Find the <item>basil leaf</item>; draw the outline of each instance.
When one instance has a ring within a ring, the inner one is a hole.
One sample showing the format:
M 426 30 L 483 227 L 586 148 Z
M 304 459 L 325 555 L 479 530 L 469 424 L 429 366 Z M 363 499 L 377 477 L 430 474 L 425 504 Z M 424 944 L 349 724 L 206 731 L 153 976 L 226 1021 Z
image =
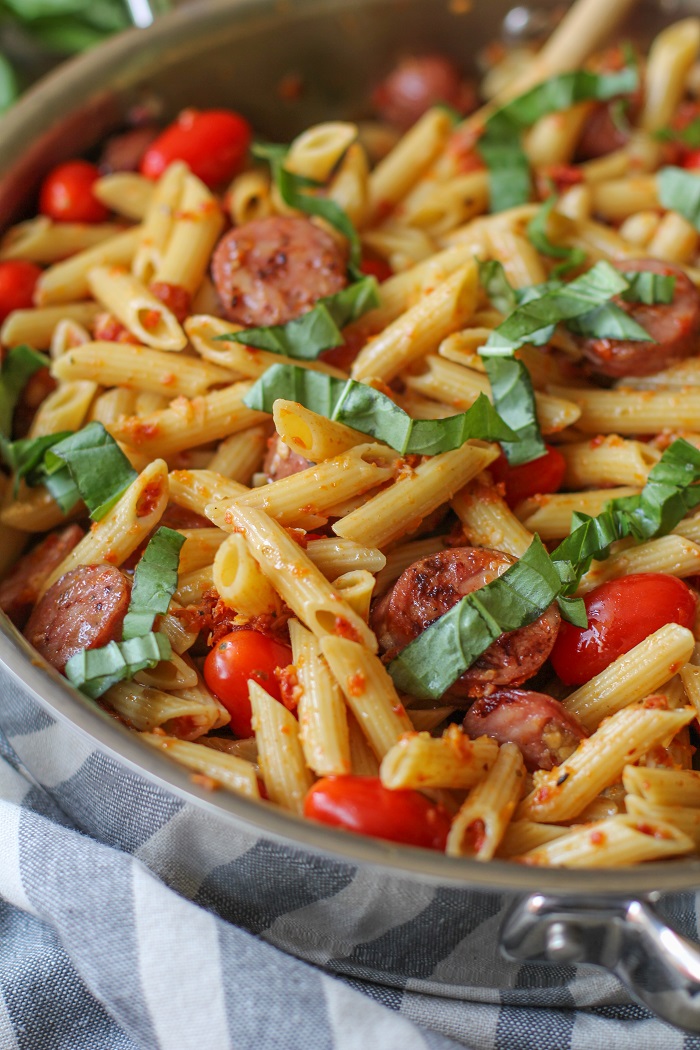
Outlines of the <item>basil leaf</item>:
M 123 625 L 123 636 L 124 640 L 148 634 L 151 630 L 156 616 L 167 613 L 172 596 L 177 587 L 180 549 L 185 541 L 185 535 L 163 525 L 155 534 L 149 542 L 135 570 L 130 603 Z
M 485 357 L 484 363 L 491 386 L 494 406 L 499 415 L 518 435 L 515 445 L 508 440 L 502 442 L 504 454 L 512 466 L 537 459 L 546 454 L 546 447 L 541 434 L 537 418 L 534 393 L 530 376 L 524 363 L 514 358 L 498 357 Z
M 535 536 L 528 550 L 504 574 L 478 590 L 464 597 L 450 610 L 431 624 L 388 665 L 388 670 L 398 689 L 418 699 L 438 699 L 503 632 L 517 629 L 536 620 L 558 595 L 560 588 L 559 577 L 539 537 Z
M 592 338 L 640 341 L 656 343 L 655 339 L 627 313 L 614 303 L 609 302 L 577 318 L 570 319 L 567 323 L 567 328 L 577 334 Z
M 561 275 L 570 269 L 580 267 L 586 260 L 586 253 L 582 248 L 568 247 L 554 244 L 550 239 L 547 233 L 547 225 L 549 217 L 558 200 L 557 196 L 551 196 L 542 206 L 527 226 L 527 235 L 533 246 L 542 254 L 563 261 L 551 271 L 553 276 Z
M 36 472 L 36 484 L 42 483 L 54 500 L 65 514 L 70 512 L 80 500 L 81 496 L 80 491 L 74 480 L 70 470 L 67 466 L 50 475 Z
M 610 501 L 597 517 L 574 514 L 570 535 L 552 552 L 552 559 L 562 580 L 563 590 L 568 593 L 575 591 L 584 573 L 588 570 L 593 559 L 604 560 L 609 554 L 612 543 L 631 535 L 640 540 L 646 540 L 669 533 L 689 511 L 700 504 L 700 451 L 683 439 L 677 439 L 666 449 L 658 463 L 653 467 L 642 491 L 638 496 L 620 498 Z
M 344 344 L 341 329 L 380 304 L 377 279 L 372 276 L 366 276 L 333 295 L 320 299 L 310 311 L 282 325 L 246 329 L 240 332 L 230 333 L 216 337 L 216 341 L 231 341 L 301 360 L 315 360 L 321 352 Z
M 104 516 L 138 475 L 120 448 L 101 423 L 93 422 L 49 449 L 46 453 L 44 461 L 45 483 L 53 495 L 57 486 L 66 492 L 67 477 L 55 478 L 56 474 L 67 467 L 77 490 L 89 509 L 91 518 L 96 521 Z M 50 488 L 49 481 L 54 476 L 54 490 Z
M 508 281 L 503 264 L 497 260 L 477 261 L 479 277 L 481 285 L 493 306 L 504 315 L 510 314 L 518 304 L 517 294 Z
M 49 359 L 25 344 L 11 348 L 4 359 L 0 373 L 0 435 L 10 438 L 14 410 L 28 381 L 35 372 L 49 365 Z
M 13 68 L 9 61 L 0 52 L 0 114 L 6 111 L 14 102 L 19 94 L 19 87 L 15 73 Z
M 53 446 L 71 435 L 71 430 L 48 435 L 37 438 L 27 438 L 3 443 L 1 447 L 3 457 L 6 463 L 14 473 L 15 495 L 21 478 L 26 477 L 29 485 L 40 483 L 40 470 L 47 450 Z
M 575 103 L 587 100 L 605 100 L 634 92 L 638 85 L 638 74 L 636 68 L 628 67 L 617 73 L 598 74 L 584 69 L 554 76 L 507 103 L 489 117 L 477 148 L 489 169 L 492 213 L 527 202 L 531 194 L 531 182 L 528 163 L 520 142 L 520 134 L 543 116 L 570 108 Z
M 503 137 L 511 134 L 513 127 L 523 131 L 529 128 L 541 118 L 549 114 L 566 110 L 578 102 L 592 100 L 605 101 L 621 95 L 632 94 L 638 87 L 639 77 L 636 69 L 628 66 L 616 73 L 601 74 L 586 70 L 578 70 L 556 75 L 530 89 L 523 94 L 506 103 L 487 120 L 486 128 L 489 133 Z
M 625 512 L 629 516 L 630 530 L 638 539 L 644 540 L 670 532 L 690 510 L 700 504 L 700 451 L 684 439 L 677 439 L 666 449 L 658 463 L 651 469 L 646 483 L 640 495 L 636 497 L 621 498 L 611 501 L 610 509 Z
M 78 689 L 92 699 L 97 699 L 117 682 L 127 680 L 143 669 L 155 667 L 160 661 L 169 659 L 172 654 L 170 642 L 164 633 L 151 633 L 121 642 L 112 641 L 106 646 L 94 649 L 85 649 L 73 655 L 66 664 L 65 673 L 70 682 Z
M 662 169 L 657 173 L 657 186 L 660 204 L 663 208 L 676 211 L 689 221 L 696 229 L 700 231 L 700 177 L 693 173 L 677 167 L 670 166 Z
M 574 625 L 586 629 L 588 626 L 588 620 L 586 608 L 583 598 L 576 598 L 559 595 L 557 601 L 562 618 Z
M 675 291 L 676 279 L 675 275 L 667 275 L 647 271 L 623 272 L 623 274 L 629 285 L 628 289 L 620 294 L 620 298 L 630 302 L 640 302 L 648 305 L 672 303 Z
M 310 215 L 322 218 L 340 232 L 348 241 L 350 247 L 349 268 L 353 280 L 361 278 L 360 267 L 362 252 L 361 243 L 357 231 L 345 211 L 335 202 L 325 197 L 318 196 L 302 191 L 320 185 L 312 180 L 287 171 L 284 167 L 284 160 L 288 151 L 287 147 L 271 144 L 254 143 L 250 150 L 256 158 L 267 160 L 270 165 L 275 182 L 283 200 L 289 206 Z
M 696 117 L 684 128 L 680 129 L 676 129 L 669 127 L 660 129 L 653 133 L 653 137 L 661 141 L 665 141 L 678 142 L 692 149 L 700 148 L 700 117 Z
M 531 198 L 532 186 L 529 163 L 518 138 L 509 139 L 501 142 L 484 136 L 477 144 L 477 149 L 488 170 L 489 180 L 490 211 L 494 213 L 504 211 L 526 202 Z
M 414 420 L 386 395 L 366 384 L 350 379 L 346 381 L 299 367 L 281 364 L 271 366 L 255 383 L 244 399 L 247 407 L 270 413 L 277 398 L 295 401 L 329 419 L 341 422 L 352 428 L 382 441 L 402 454 L 433 455 L 459 448 L 471 437 L 489 441 L 518 441 L 517 435 L 500 417 L 483 393 L 468 410 L 453 416 L 435 420 Z
M 566 284 L 555 283 L 553 287 L 539 286 L 546 289 L 543 293 L 521 304 L 498 326 L 494 329 L 480 353 L 489 356 L 495 355 L 510 356 L 517 349 L 525 344 L 542 345 L 550 338 L 557 323 L 579 317 L 604 304 L 614 295 L 626 290 L 628 284 L 622 274 L 608 263 L 601 261 L 581 276 Z

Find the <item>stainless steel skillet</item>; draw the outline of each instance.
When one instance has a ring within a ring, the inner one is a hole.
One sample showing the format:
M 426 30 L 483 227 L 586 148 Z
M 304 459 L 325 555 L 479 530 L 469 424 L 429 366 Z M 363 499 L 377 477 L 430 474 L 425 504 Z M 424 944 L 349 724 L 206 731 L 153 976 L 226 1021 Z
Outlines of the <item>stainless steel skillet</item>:
M 29 94 L 0 124 L 0 227 L 31 211 L 32 194 L 43 173 L 57 161 L 88 150 L 120 122 L 129 105 L 148 93 L 161 99 L 167 116 L 187 105 L 229 105 L 243 110 L 264 136 L 283 141 L 317 119 L 360 114 L 369 90 L 401 52 L 436 50 L 451 54 L 465 65 L 482 45 L 499 35 L 509 2 L 458 4 L 432 0 L 244 0 L 215 0 L 170 14 L 148 30 L 128 33 L 62 68 Z M 700 861 L 686 861 L 613 872 L 530 869 L 496 862 L 486 866 L 344 835 L 222 793 L 212 796 L 194 787 L 185 773 L 150 751 L 38 661 L 9 625 L 1 625 L 0 658 L 21 691 L 21 704 L 46 710 L 81 747 L 86 739 L 117 761 L 199 808 L 207 835 L 254 836 L 317 856 L 319 877 L 348 866 L 371 873 L 385 889 L 380 906 L 385 926 L 400 927 L 406 899 L 418 884 L 440 892 L 451 915 L 484 907 L 487 914 L 502 915 L 501 944 L 512 960 L 598 964 L 615 973 L 638 999 L 669 1021 L 700 1032 L 700 950 L 674 933 L 654 910 L 673 911 L 681 895 L 700 888 Z M 520 971 L 515 962 L 493 969 L 488 944 L 466 978 L 459 959 L 432 975 L 434 990 L 471 998 L 478 983 L 486 998 Z M 368 977 L 399 985 L 414 977 L 406 944 L 367 965 Z M 309 919 L 303 932 L 290 930 L 276 942 L 296 954 L 313 957 L 308 945 L 326 934 Z M 650 35 L 668 16 L 650 4 L 633 28 L 640 35 Z M 276 88 L 289 73 L 300 76 L 303 89 L 297 101 L 282 100 Z M 352 905 L 334 896 L 337 926 L 350 927 L 358 921 Z M 283 887 L 291 877 L 284 854 L 270 861 L 271 875 Z M 96 808 L 110 805 L 107 789 L 97 783 L 89 803 Z M 432 936 L 445 936 L 438 920 Z M 42 782 L 39 763 L 30 771 Z

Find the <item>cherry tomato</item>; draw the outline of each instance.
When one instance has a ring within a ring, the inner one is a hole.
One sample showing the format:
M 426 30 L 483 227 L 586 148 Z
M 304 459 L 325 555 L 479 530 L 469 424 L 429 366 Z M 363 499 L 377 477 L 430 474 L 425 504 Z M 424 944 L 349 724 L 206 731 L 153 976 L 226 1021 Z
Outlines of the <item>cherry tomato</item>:
M 9 260 L 0 262 L 0 323 L 14 310 L 29 308 L 33 306 L 33 296 L 36 283 L 42 272 L 40 268 L 31 262 L 20 260 Z
M 691 170 L 696 170 L 700 169 L 700 149 L 696 149 L 688 152 L 683 159 L 683 168 Z
M 98 167 L 83 160 L 75 160 L 59 165 L 48 174 L 41 187 L 39 206 L 41 213 L 56 221 L 84 223 L 98 223 L 103 221 L 109 216 L 109 210 L 93 194 L 92 189 L 94 182 L 101 176 Z
M 226 634 L 208 653 L 204 666 L 204 677 L 208 686 L 231 714 L 230 728 L 239 738 L 246 738 L 253 735 L 251 723 L 251 707 L 248 695 L 247 679 L 252 679 L 277 700 L 281 700 L 280 688 L 274 673 L 277 668 L 286 666 L 292 662 L 292 652 L 290 648 L 255 630 L 243 629 Z
M 693 626 L 697 598 L 687 585 L 675 577 L 659 573 L 642 573 L 603 583 L 584 597 L 589 623 L 587 628 L 579 628 L 563 620 L 551 656 L 551 662 L 559 678 L 567 685 L 583 684 L 607 668 L 615 659 L 624 654 L 667 623 L 677 623 L 688 628 Z
M 364 257 L 360 265 L 360 269 L 363 274 L 376 277 L 380 283 L 387 279 L 393 275 L 393 271 L 390 265 L 384 259 L 369 257 Z
M 172 162 L 178 160 L 184 161 L 193 173 L 210 188 L 230 179 L 240 170 L 252 137 L 252 131 L 247 121 L 236 112 L 225 110 L 203 110 L 187 109 L 151 143 L 141 159 L 140 172 L 150 179 L 157 179 Z
M 562 483 L 566 467 L 565 459 L 556 448 L 546 444 L 547 451 L 545 455 L 537 459 L 521 465 L 511 466 L 503 453 L 489 467 L 496 481 L 505 483 L 505 497 L 508 504 L 513 507 L 524 499 L 540 494 L 557 492 Z
M 444 851 L 450 826 L 450 818 L 447 811 L 415 790 L 390 790 L 384 787 L 378 777 L 363 777 L 348 775 L 327 777 L 318 780 L 307 794 L 304 805 L 304 816 L 323 823 L 357 833 L 414 846 Z

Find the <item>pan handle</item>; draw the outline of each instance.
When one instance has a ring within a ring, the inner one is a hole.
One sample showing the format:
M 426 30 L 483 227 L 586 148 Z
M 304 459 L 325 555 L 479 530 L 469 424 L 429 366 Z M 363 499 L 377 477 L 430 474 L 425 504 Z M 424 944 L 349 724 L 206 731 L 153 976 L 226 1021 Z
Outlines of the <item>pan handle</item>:
M 507 958 L 520 962 L 587 963 L 603 967 L 615 975 L 637 1001 L 663 1020 L 694 1033 L 700 1032 L 700 948 L 668 927 L 656 913 L 648 900 L 614 898 L 599 900 L 567 897 L 561 898 L 536 894 L 521 900 L 509 912 L 501 931 L 501 950 Z
M 171 6 L 168 0 L 126 0 L 126 7 L 135 27 L 140 28 L 145 28 L 151 25 L 157 17 L 167 12 Z

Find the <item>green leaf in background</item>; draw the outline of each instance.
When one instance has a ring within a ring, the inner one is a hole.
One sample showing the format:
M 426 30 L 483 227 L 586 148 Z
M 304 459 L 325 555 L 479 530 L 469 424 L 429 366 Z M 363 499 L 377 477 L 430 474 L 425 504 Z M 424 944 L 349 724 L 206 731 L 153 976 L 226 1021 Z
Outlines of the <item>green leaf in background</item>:
M 547 232 L 547 222 L 552 211 L 558 202 L 558 198 L 553 194 L 542 206 L 527 226 L 527 234 L 530 241 L 537 251 L 544 255 L 562 260 L 562 262 L 553 269 L 552 276 L 556 277 L 565 273 L 570 269 L 580 267 L 586 260 L 586 253 L 583 249 L 554 244 L 550 239 Z
M 7 59 L 0 52 L 0 114 L 6 111 L 13 103 L 19 95 L 19 85 L 13 68 Z
M 676 211 L 689 221 L 696 229 L 700 231 L 700 177 L 695 173 L 671 166 L 662 169 L 656 174 L 657 185 L 660 204 L 666 209 Z
M 531 127 L 543 116 L 568 109 L 577 102 L 588 100 L 608 100 L 620 95 L 630 94 L 637 89 L 639 78 L 636 66 L 629 65 L 618 73 L 600 74 L 585 70 L 577 70 L 552 77 L 505 104 L 489 117 L 485 125 L 484 134 L 476 146 L 489 170 L 490 194 L 490 211 L 497 212 L 528 202 L 531 192 L 531 182 L 528 162 L 520 141 L 521 133 Z

